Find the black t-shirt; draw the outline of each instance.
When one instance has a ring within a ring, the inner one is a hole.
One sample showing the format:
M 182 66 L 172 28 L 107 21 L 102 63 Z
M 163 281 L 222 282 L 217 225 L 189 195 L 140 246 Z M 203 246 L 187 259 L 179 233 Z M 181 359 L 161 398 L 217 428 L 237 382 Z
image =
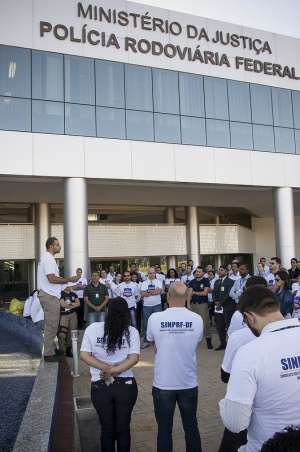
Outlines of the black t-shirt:
M 201 280 L 193 279 L 189 284 L 189 288 L 192 288 L 193 290 L 194 291 L 199 292 L 203 291 L 206 287 L 210 288 L 210 282 L 208 278 L 204 278 L 204 276 Z M 208 296 L 203 296 L 193 295 L 191 301 L 194 302 L 208 302 Z
M 68 298 L 70 301 L 70 307 L 69 311 L 67 308 L 60 307 L 61 316 L 62 315 L 69 314 L 76 311 L 76 308 L 72 308 L 71 306 L 73 302 L 74 304 L 77 298 L 78 300 L 78 296 L 73 292 L 67 293 L 63 291 L 61 291 L 61 294 L 60 299 L 63 299 L 65 302 Z

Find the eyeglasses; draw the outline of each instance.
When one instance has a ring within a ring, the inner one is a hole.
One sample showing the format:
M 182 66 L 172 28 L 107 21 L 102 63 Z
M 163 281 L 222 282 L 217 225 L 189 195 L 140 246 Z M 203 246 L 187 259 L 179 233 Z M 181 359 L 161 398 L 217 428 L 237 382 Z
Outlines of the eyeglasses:
M 280 278 L 274 278 L 276 282 L 278 281 L 282 281 L 281 280 Z

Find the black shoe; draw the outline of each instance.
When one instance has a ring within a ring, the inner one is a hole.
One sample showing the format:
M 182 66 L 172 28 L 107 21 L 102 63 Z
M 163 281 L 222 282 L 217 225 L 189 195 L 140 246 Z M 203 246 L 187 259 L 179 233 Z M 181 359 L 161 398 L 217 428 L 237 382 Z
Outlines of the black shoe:
M 219 347 L 215 348 L 216 351 L 225 350 L 226 349 L 226 345 L 222 345 L 222 343 Z
M 211 339 L 206 339 L 207 344 L 207 348 L 209 349 L 213 349 L 213 346 L 211 342 Z
M 56 347 L 55 352 L 55 354 L 59 356 L 64 356 L 64 352 L 63 349 L 57 349 Z
M 66 356 L 72 358 L 73 356 L 72 350 L 71 347 L 67 347 L 66 352 Z
M 64 356 L 60 355 L 51 355 L 49 356 L 44 356 L 44 361 L 47 362 L 59 362 L 63 360 L 64 358 Z

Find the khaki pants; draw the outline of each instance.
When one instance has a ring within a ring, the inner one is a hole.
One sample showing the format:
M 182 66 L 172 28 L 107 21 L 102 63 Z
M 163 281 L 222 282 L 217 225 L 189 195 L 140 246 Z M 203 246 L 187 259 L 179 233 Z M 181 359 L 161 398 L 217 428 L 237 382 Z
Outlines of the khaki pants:
M 55 354 L 54 349 L 54 340 L 57 334 L 60 318 L 60 300 L 56 297 L 48 294 L 41 290 L 39 293 L 39 298 L 42 308 L 44 312 L 45 321 L 44 332 L 44 356 L 50 356 Z
M 198 314 L 202 317 L 204 330 L 204 338 L 208 339 L 208 338 L 212 339 L 212 332 L 210 323 L 209 312 L 208 303 L 197 304 L 195 303 L 191 303 L 192 311 Z
M 65 347 L 71 348 L 72 346 L 71 331 L 77 329 L 77 316 L 76 311 L 72 313 L 67 315 L 62 315 L 60 320 L 59 329 L 58 340 L 59 348 L 65 351 Z

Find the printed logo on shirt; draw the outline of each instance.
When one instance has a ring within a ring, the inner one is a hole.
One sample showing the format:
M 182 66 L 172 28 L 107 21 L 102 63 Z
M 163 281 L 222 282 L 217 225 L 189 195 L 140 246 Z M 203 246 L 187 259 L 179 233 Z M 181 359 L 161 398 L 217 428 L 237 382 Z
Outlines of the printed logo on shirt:
M 296 296 L 294 300 L 294 317 L 299 318 L 300 318 L 300 296 Z
M 149 286 L 148 284 L 148 290 L 155 290 L 155 285 L 154 284 L 150 284 Z
M 274 280 L 269 280 L 269 286 L 273 286 L 274 282 Z
M 293 377 L 297 377 L 297 380 L 300 380 L 300 356 L 295 356 L 293 357 L 289 357 L 280 359 L 282 370 L 283 368 L 283 372 L 280 373 L 280 378 Z
M 194 331 L 193 324 L 193 322 L 164 321 L 166 322 L 161 322 L 160 331 L 163 332 L 168 332 L 174 334 L 178 333 L 182 333 L 190 331 Z
M 132 295 L 132 289 L 130 288 L 124 288 L 123 293 L 124 296 L 127 297 L 131 297 Z
M 107 348 L 107 345 L 108 339 L 106 336 L 105 338 L 101 337 L 97 337 L 95 346 L 98 347 Z M 122 340 L 122 347 L 124 347 L 126 340 L 124 337 Z M 117 347 L 116 348 L 117 350 Z

